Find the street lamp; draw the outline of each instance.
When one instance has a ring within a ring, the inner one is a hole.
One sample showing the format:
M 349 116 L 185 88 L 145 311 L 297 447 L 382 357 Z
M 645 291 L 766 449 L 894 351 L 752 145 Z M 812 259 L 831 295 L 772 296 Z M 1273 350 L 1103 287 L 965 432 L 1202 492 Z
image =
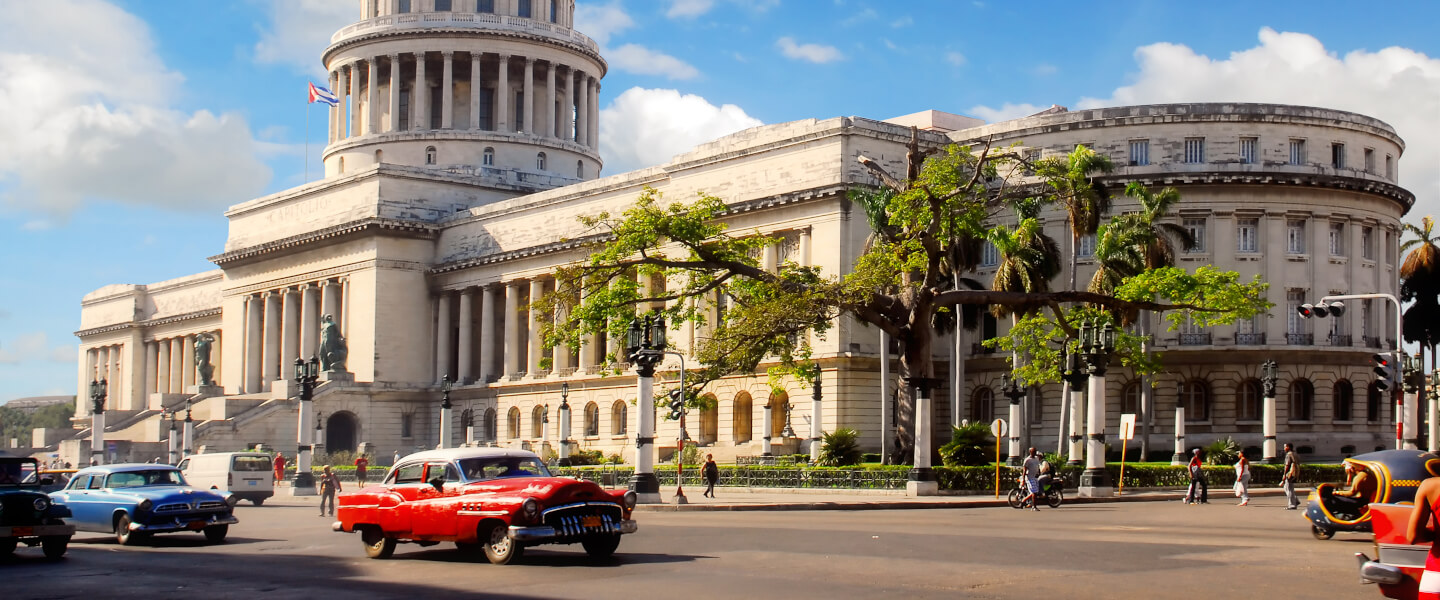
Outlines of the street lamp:
M 442 400 L 441 404 L 438 447 L 442 449 L 452 448 L 453 444 L 453 409 L 453 405 L 450 398 L 450 391 L 453 383 L 447 372 L 442 377 L 441 385 L 442 393 Z
M 294 378 L 299 386 L 299 410 L 297 432 L 297 446 L 296 475 L 292 485 L 292 495 L 315 495 L 315 483 L 311 469 L 313 454 L 313 431 L 310 424 L 315 420 L 313 413 L 313 393 L 318 381 L 319 369 L 318 357 L 313 356 L 307 361 L 296 357 L 294 364 Z
M 636 369 L 640 424 L 636 439 L 637 451 L 636 471 L 631 483 L 631 490 L 637 494 L 639 503 L 660 503 L 658 480 L 654 474 L 654 435 L 655 431 L 654 414 L 653 381 L 656 366 L 663 361 L 666 347 L 664 318 L 656 315 L 633 318 L 627 330 L 626 356 Z
M 173 409 L 165 413 L 168 418 L 169 424 L 168 430 L 169 432 L 167 440 L 169 464 L 174 465 L 179 463 L 179 440 L 176 431 L 176 414 Z
M 1083 401 L 1089 374 L 1082 362 L 1082 354 L 1078 347 L 1072 350 L 1068 341 L 1064 348 L 1064 372 L 1061 377 L 1069 384 L 1070 398 L 1067 399 L 1069 412 L 1069 433 L 1068 464 L 1077 466 L 1083 463 L 1084 446 L 1084 418 Z
M 569 386 L 567 382 L 562 382 L 560 387 L 561 403 L 559 409 L 559 425 L 560 429 L 559 440 L 560 445 L 559 452 L 559 457 L 563 464 L 568 464 L 569 454 L 569 439 L 571 431 L 571 409 L 568 403 Z
M 1186 421 L 1184 404 L 1186 388 L 1183 379 L 1177 382 L 1177 398 L 1175 414 L 1174 452 L 1171 459 L 1172 466 L 1186 465 L 1188 461 L 1185 449 L 1185 425 Z
M 1087 429 L 1086 468 L 1080 479 L 1080 496 L 1107 497 L 1113 495 L 1113 484 L 1105 467 L 1105 446 L 1106 398 L 1105 375 L 1110 357 L 1115 347 L 1115 329 L 1111 323 L 1100 324 L 1096 319 L 1081 324 L 1080 348 L 1090 375 L 1087 411 Z
M 1011 377 L 1009 373 L 1002 373 L 1001 380 L 1001 392 L 1009 401 L 1009 410 L 1008 417 L 1010 421 L 1008 444 L 1008 457 L 1005 463 L 1010 466 L 1019 466 L 1022 462 L 1019 431 L 1021 417 L 1021 401 L 1027 393 L 1026 386 L 1021 385 L 1017 379 Z
M 91 448 L 91 465 L 98 465 L 104 463 L 105 442 L 104 438 L 105 420 L 105 404 L 108 383 L 106 379 L 102 378 L 97 380 L 92 380 L 89 387 L 92 405 Z
M 811 440 L 810 454 L 812 464 L 819 464 L 823 434 L 821 421 L 822 413 L 822 375 L 817 371 L 812 383 L 812 410 L 810 434 Z
M 1277 412 L 1276 391 L 1278 376 L 1278 366 L 1275 360 L 1267 360 L 1261 365 L 1263 410 L 1262 417 L 1262 462 L 1266 464 L 1278 464 L 1280 460 L 1277 453 Z
M 183 428 L 182 451 L 182 457 L 190 455 L 194 453 L 194 436 L 195 426 L 193 418 L 193 404 L 190 398 L 186 398 L 186 415 Z

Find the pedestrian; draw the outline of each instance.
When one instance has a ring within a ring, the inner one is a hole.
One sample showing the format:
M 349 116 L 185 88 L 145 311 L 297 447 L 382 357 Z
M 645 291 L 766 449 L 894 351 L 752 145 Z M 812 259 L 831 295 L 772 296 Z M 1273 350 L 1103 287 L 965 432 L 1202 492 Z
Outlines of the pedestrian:
M 392 467 L 398 463 L 400 459 L 400 454 L 397 449 L 394 453 L 392 460 Z
M 1417 490 L 1407 530 L 1407 542 L 1413 544 L 1430 543 L 1430 547 L 1426 555 L 1424 570 L 1419 582 L 1417 599 L 1425 600 L 1434 600 L 1440 597 L 1440 540 L 1435 534 L 1435 528 L 1440 527 L 1440 519 L 1436 516 L 1440 508 L 1440 478 L 1423 479 Z
M 1189 504 L 1208 504 L 1208 483 L 1204 477 L 1203 466 L 1200 448 L 1195 448 L 1192 452 L 1192 458 L 1188 465 L 1190 482 L 1185 501 Z
M 277 452 L 273 464 L 275 481 L 278 482 L 284 480 L 284 474 L 286 461 L 282 453 Z
M 1287 510 L 1297 510 L 1300 504 L 1295 491 L 1295 483 L 1298 478 L 1298 460 L 1293 450 L 1293 445 L 1287 442 L 1284 446 L 1285 454 L 1283 466 L 1282 483 L 1287 499 Z
M 334 517 L 335 509 L 336 492 L 341 491 L 341 485 L 337 475 L 332 471 L 331 466 L 325 465 L 321 474 L 319 483 L 321 500 L 320 503 L 320 516 L 325 516 L 327 503 L 328 502 L 330 515 Z
M 718 481 L 719 475 L 718 466 L 713 459 L 713 454 L 707 454 L 707 459 L 702 468 L 702 473 L 707 485 L 706 490 L 702 495 L 714 498 L 714 486 Z
M 362 487 L 366 485 L 367 469 L 369 462 L 366 456 L 362 454 L 357 457 L 354 461 L 355 472 L 359 486 Z
M 1028 505 L 1035 509 L 1033 510 L 1039 511 L 1037 499 L 1040 489 L 1039 485 L 1040 467 L 1040 460 L 1037 452 L 1035 448 L 1031 447 L 1023 464 L 1023 474 L 1026 482 L 1028 494 L 1022 501 L 1022 507 Z
M 1251 478 L 1251 474 L 1248 459 L 1242 451 L 1235 465 L 1236 475 L 1236 481 L 1234 485 L 1235 495 L 1243 500 L 1237 505 L 1244 506 L 1249 504 L 1248 486 Z

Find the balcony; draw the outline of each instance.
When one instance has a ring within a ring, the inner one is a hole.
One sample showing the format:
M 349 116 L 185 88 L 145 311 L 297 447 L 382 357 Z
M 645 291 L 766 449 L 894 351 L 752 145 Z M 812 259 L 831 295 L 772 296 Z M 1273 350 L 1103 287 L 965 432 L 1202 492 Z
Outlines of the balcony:
M 1266 342 L 1266 334 L 1262 332 L 1260 333 L 1237 333 L 1236 338 L 1236 345 L 1264 345 Z
M 1332 334 L 1329 336 L 1330 346 L 1352 346 L 1352 336 L 1347 334 L 1343 335 L 1339 334 Z
M 1362 339 L 1364 346 L 1371 348 L 1380 348 L 1380 340 L 1378 336 L 1363 336 Z
M 1288 345 L 1314 345 L 1314 338 L 1313 334 L 1286 333 L 1286 340 Z
M 972 355 L 987 355 L 995 353 L 996 349 L 984 345 L 980 343 L 972 343 Z
M 1211 345 L 1211 333 L 1181 333 L 1179 336 L 1179 343 L 1183 346 Z

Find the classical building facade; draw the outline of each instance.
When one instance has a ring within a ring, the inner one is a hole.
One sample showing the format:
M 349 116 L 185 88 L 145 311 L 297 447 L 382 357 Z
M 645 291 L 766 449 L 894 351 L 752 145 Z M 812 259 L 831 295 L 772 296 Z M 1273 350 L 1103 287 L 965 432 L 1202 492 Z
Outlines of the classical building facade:
M 1389 444 L 1391 407 L 1369 392 L 1368 354 L 1394 336 L 1385 304 L 1358 304 L 1341 320 L 1317 324 L 1293 320 L 1290 305 L 1335 292 L 1395 292 L 1398 222 L 1414 198 L 1395 184 L 1403 142 L 1389 126 L 1364 116 L 1322 109 L 1252 104 L 1178 104 L 1050 113 L 996 124 L 932 111 L 885 121 L 846 117 L 761 126 L 703 144 L 661 166 L 599 178 L 597 98 L 606 66 L 593 41 L 571 28 L 572 0 L 368 0 L 358 22 L 338 32 L 322 56 L 342 103 L 332 113 L 323 180 L 232 206 L 224 250 L 210 259 L 219 269 L 154 284 L 106 286 L 82 299 L 78 388 L 82 398 L 95 378 L 110 381 L 106 439 L 151 442 L 166 438 L 165 410 L 198 420 L 195 445 L 226 451 L 259 443 L 293 452 L 298 434 L 294 360 L 316 354 L 323 317 L 335 320 L 349 345 L 346 372 L 324 375 L 315 397 L 325 449 L 353 450 L 362 442 L 383 456 L 437 445 L 442 380 L 451 379 L 457 440 L 551 450 L 563 439 L 633 461 L 637 426 L 634 371 L 613 375 L 616 341 L 593 335 L 574 349 L 542 347 L 538 332 L 547 315 L 529 309 L 531 300 L 553 289 L 555 268 L 583 257 L 581 216 L 623 210 L 649 186 L 678 201 L 704 192 L 726 200 L 731 230 L 780 237 L 761 259 L 772 270 L 787 260 L 842 275 L 861 252 L 869 227 L 846 198 L 847 190 L 875 182 L 855 159 L 863 153 L 900 172 L 912 124 L 928 145 L 993 140 L 1045 157 L 1086 143 L 1122 165 L 1107 178 L 1117 189 L 1129 181 L 1179 188 L 1185 197 L 1175 218 L 1203 241 L 1181 257 L 1181 266 L 1215 265 L 1271 281 L 1272 317 L 1213 330 L 1154 331 L 1167 368 L 1151 389 L 1152 447 L 1163 450 L 1177 393 L 1191 409 L 1191 442 L 1229 435 L 1258 446 L 1256 371 L 1267 357 L 1281 364 L 1281 436 L 1324 457 Z M 767 437 L 776 453 L 798 450 L 816 418 L 824 430 L 855 427 L 873 452 L 887 439 L 880 428 L 895 382 L 881 382 L 879 331 L 843 317 L 826 337 L 814 339 L 824 390 L 820 415 L 812 414 L 809 389 L 795 381 L 774 393 L 764 375 L 730 377 L 708 386 L 717 407 L 692 416 L 688 434 L 722 459 L 760 454 Z M 962 366 L 938 395 L 935 423 L 941 430 L 953 421 L 991 418 L 1003 361 L 977 343 L 1005 329 L 992 323 L 935 347 L 941 365 Z M 1057 442 L 1058 387 L 1044 386 L 1029 406 L 1026 432 L 1037 445 Z M 1141 385 L 1112 369 L 1109 420 L 1140 408 Z M 218 391 L 198 385 L 196 341 L 207 333 Z M 685 353 L 709 333 L 701 326 L 672 330 L 672 343 Z M 89 402 L 78 402 L 75 454 L 84 455 Z M 673 450 L 679 427 L 662 419 L 657 437 L 662 457 Z M 1063 215 L 1045 214 L 1047 233 L 1069 246 Z M 1079 281 L 1088 281 L 1090 244 L 1082 240 Z M 662 387 L 675 380 L 678 361 L 661 366 Z M 559 431 L 561 402 L 573 413 L 570 431 Z

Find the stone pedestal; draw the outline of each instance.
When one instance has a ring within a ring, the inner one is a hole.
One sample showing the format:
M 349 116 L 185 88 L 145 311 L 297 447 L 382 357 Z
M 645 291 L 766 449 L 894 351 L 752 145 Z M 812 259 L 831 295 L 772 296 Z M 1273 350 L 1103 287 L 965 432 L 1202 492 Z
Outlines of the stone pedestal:
M 663 502 L 662 498 L 659 492 L 659 485 L 658 478 L 652 473 L 637 473 L 631 482 L 630 489 L 637 494 L 637 502 L 640 504 L 659 504 Z
M 1082 473 L 1077 494 L 1081 497 L 1094 498 L 1103 498 L 1115 496 L 1114 485 L 1107 469 L 1101 469 L 1088 469 Z
M 271 382 L 270 395 L 271 399 L 279 399 L 292 398 L 298 396 L 300 392 L 300 387 L 298 383 L 288 380 L 275 380 Z
M 353 373 L 348 371 L 340 371 L 332 370 L 330 371 L 324 371 L 319 374 L 319 380 L 322 381 L 345 382 L 353 382 L 355 381 Z
M 936 481 L 933 471 L 927 467 L 914 467 L 908 474 L 908 478 L 906 486 L 906 496 L 934 496 L 938 495 L 938 481 Z
M 205 398 L 221 396 L 225 394 L 222 386 L 212 385 L 193 385 L 186 388 L 186 392 L 190 394 L 193 400 L 197 400 Z

